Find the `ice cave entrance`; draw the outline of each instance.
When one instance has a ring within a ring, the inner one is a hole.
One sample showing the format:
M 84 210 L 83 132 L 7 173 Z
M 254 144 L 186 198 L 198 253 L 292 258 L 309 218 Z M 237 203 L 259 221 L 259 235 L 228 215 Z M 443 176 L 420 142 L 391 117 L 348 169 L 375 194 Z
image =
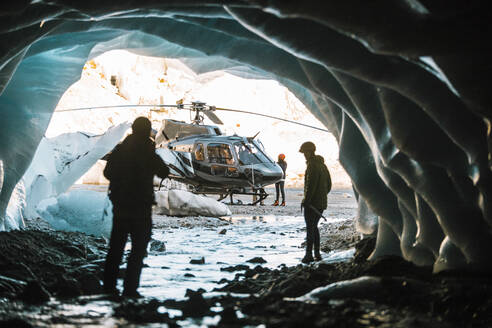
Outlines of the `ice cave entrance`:
M 81 79 L 70 87 L 61 98 L 56 108 L 45 136 L 51 138 L 64 133 L 71 133 L 79 131 L 92 134 L 103 134 L 112 126 L 130 121 L 139 116 L 146 116 L 150 118 L 154 129 L 159 129 L 163 118 L 169 118 L 190 122 L 190 114 L 187 110 L 166 109 L 161 113 L 152 112 L 149 108 L 127 108 L 99 109 L 68 112 L 56 112 L 64 109 L 97 106 L 143 104 L 153 105 L 160 104 L 175 104 L 177 100 L 182 99 L 186 102 L 200 100 L 212 105 L 261 113 L 301 122 L 321 128 L 325 128 L 289 90 L 275 81 L 246 79 L 221 71 L 215 71 L 198 75 L 178 59 L 161 58 L 140 56 L 124 50 L 115 50 L 105 53 L 87 62 L 81 74 Z M 221 128 L 224 133 L 252 136 L 259 132 L 259 137 L 272 158 L 276 158 L 279 153 L 285 153 L 289 161 L 289 186 L 301 186 L 304 168 L 304 158 L 297 151 L 300 144 L 307 139 L 314 141 L 318 146 L 318 152 L 323 155 L 333 169 L 342 170 L 338 163 L 338 147 L 335 139 L 331 134 L 278 121 L 251 115 L 226 112 L 220 112 L 220 119 L 225 123 Z M 76 182 L 87 184 L 106 184 L 101 172 L 104 163 L 98 162 Z M 214 124 L 207 119 L 206 124 Z
M 159 130 L 164 118 L 190 122 L 190 111 L 182 109 L 164 108 L 159 113 L 143 107 L 106 108 L 65 111 L 69 109 L 89 108 L 101 106 L 174 104 L 181 99 L 186 103 L 199 100 L 218 107 L 230 108 L 265 114 L 299 122 L 321 128 L 325 128 L 287 88 L 272 80 L 245 79 L 223 71 L 215 71 L 197 74 L 187 66 L 185 60 L 141 56 L 122 50 L 113 50 L 88 61 L 83 67 L 80 80 L 67 89 L 57 105 L 47 130 L 30 167 L 24 177 L 27 207 L 25 212 L 27 217 L 49 216 L 49 221 L 56 229 L 81 231 L 96 234 L 90 220 L 100 219 L 108 210 L 104 192 L 108 183 L 101 174 L 106 162 L 100 159 L 116 145 L 130 130 L 130 124 L 137 116 L 146 116 L 152 121 L 154 130 Z M 225 123 L 220 128 L 224 134 L 250 136 L 257 134 L 271 158 L 276 159 L 279 153 L 285 153 L 288 164 L 286 187 L 302 187 L 305 167 L 304 157 L 298 151 L 300 144 L 309 139 L 318 146 L 317 153 L 322 155 L 329 166 L 334 184 L 350 187 L 350 181 L 338 162 L 338 148 L 335 138 L 329 133 L 312 129 L 281 121 L 251 115 L 226 112 L 220 112 L 220 119 Z M 76 227 L 61 216 L 84 217 L 83 224 Z M 103 234 L 109 234 L 109 221 L 107 227 L 101 227 Z M 84 202 L 90 209 L 99 208 L 96 212 L 87 210 Z M 85 193 L 81 190 L 99 191 L 97 193 Z M 205 124 L 214 124 L 206 119 Z

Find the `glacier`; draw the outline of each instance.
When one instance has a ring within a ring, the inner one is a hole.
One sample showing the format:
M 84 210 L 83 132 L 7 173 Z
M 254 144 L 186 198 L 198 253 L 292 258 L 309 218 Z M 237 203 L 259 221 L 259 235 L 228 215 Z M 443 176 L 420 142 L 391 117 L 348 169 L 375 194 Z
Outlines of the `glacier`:
M 246 78 L 273 79 L 285 86 L 299 98 L 318 120 L 328 128 L 338 141 L 340 161 L 351 178 L 359 203 L 368 206 L 359 213 L 368 213 L 369 219 L 360 224 L 370 231 L 377 229 L 377 243 L 372 258 L 388 254 L 400 256 L 419 265 L 434 265 L 434 271 L 461 268 L 480 271 L 491 271 L 489 251 L 492 245 L 490 108 L 492 101 L 487 82 L 490 70 L 489 19 L 481 1 L 470 5 L 465 1 L 454 1 L 452 6 L 440 1 L 418 0 L 369 3 L 355 0 L 336 2 L 306 1 L 302 6 L 290 1 L 140 1 L 137 7 L 134 2 L 76 2 L 63 0 L 51 1 L 18 2 L 0 11 L 2 40 L 0 53 L 0 230 L 22 228 L 22 211 L 6 211 L 10 200 L 20 203 L 26 187 L 19 184 L 40 146 L 55 107 L 64 91 L 80 77 L 82 67 L 86 61 L 109 50 L 122 49 L 148 56 L 176 58 L 198 73 L 220 70 Z M 41 193 L 50 188 L 40 179 L 36 184 Z

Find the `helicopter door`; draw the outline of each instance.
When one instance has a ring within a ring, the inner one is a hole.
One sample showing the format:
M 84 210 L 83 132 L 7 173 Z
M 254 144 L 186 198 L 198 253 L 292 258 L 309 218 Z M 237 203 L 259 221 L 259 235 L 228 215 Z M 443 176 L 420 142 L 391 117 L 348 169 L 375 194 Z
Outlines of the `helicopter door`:
M 211 174 L 215 176 L 228 177 L 235 177 L 239 176 L 236 166 L 236 163 L 234 158 L 229 144 L 217 143 L 211 143 L 207 145 L 207 154 L 208 160 L 211 165 Z

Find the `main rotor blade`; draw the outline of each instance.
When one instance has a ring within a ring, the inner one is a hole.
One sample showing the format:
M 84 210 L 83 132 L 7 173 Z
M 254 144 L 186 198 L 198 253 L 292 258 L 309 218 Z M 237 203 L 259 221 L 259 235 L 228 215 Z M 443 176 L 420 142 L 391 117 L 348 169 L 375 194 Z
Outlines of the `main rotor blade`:
M 206 110 L 202 112 L 213 122 L 213 123 L 223 125 L 223 122 L 211 111 Z
M 268 115 L 264 114 L 246 111 L 240 110 L 231 109 L 223 108 L 218 108 L 217 106 L 216 110 L 218 110 L 234 112 L 249 114 L 266 117 L 269 118 L 278 120 L 291 123 L 296 124 L 310 128 L 326 132 L 331 132 L 328 130 L 309 125 L 290 120 L 285 119 L 278 117 Z
M 144 107 L 156 107 L 163 108 L 167 107 L 178 108 L 179 105 L 148 105 L 140 104 L 138 105 L 123 105 L 103 106 L 83 107 L 79 108 L 75 108 L 61 109 L 54 112 L 55 113 L 62 112 L 77 111 L 82 110 L 99 109 L 120 108 Z

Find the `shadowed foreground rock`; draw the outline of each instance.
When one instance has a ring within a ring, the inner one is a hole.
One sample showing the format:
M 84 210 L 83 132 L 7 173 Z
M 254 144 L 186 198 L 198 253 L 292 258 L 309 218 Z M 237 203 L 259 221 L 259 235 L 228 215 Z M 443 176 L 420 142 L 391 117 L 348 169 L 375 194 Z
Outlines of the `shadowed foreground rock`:
M 234 270 L 240 270 L 232 281 L 221 281 L 227 284 L 218 290 L 224 293 L 212 297 L 208 296 L 203 289 L 187 290 L 185 300 L 130 299 L 98 295 L 64 298 L 64 306 L 84 306 L 93 301 L 104 300 L 114 309 L 111 318 L 122 324 L 138 324 L 159 323 L 175 327 L 184 322 L 199 322 L 202 318 L 219 316 L 218 326 L 253 326 L 262 324 L 273 327 L 369 327 L 462 327 L 466 326 L 487 327 L 492 325 L 492 280 L 490 276 L 456 271 L 433 275 L 431 266 L 419 267 L 397 256 L 385 256 L 369 262 L 363 258 L 370 253 L 367 249 L 359 254 L 356 261 L 329 264 L 321 262 L 309 265 L 283 266 L 273 270 L 258 265 L 254 268 L 230 267 Z M 1 295 L 10 301 L 0 303 L 0 326 L 34 327 L 47 324 L 104 323 L 106 314 L 96 312 L 86 316 L 65 317 L 52 305 L 38 304 L 48 300 L 49 296 L 70 296 L 60 291 L 60 284 L 70 280 L 73 295 L 97 293 L 96 289 L 86 290 L 84 277 L 88 275 L 100 275 L 95 268 L 103 261 L 97 259 L 105 244 L 103 240 L 77 233 L 26 231 L 0 234 L 2 279 L 0 279 Z M 15 268 L 9 236 L 13 236 L 24 249 L 23 255 L 17 257 L 18 262 L 32 268 L 32 273 L 19 269 L 7 271 L 6 267 Z M 371 242 L 363 241 L 356 246 L 360 250 L 370 247 Z M 40 321 L 37 314 L 40 308 L 46 316 L 45 321 Z M 172 316 L 164 309 L 172 309 L 182 311 Z M 88 256 L 87 249 L 97 250 L 92 256 Z M 243 293 L 244 297 L 233 297 L 231 293 Z M 6 278 L 7 273 L 17 278 Z
M 106 247 L 106 241 L 101 238 L 97 238 L 80 233 L 59 232 L 46 232 L 30 230 L 24 231 L 0 232 L 0 278 L 0 293 L 1 297 L 18 298 L 28 303 L 41 303 L 49 300 L 51 295 L 61 297 L 70 297 L 100 293 L 102 289 L 100 283 Z

